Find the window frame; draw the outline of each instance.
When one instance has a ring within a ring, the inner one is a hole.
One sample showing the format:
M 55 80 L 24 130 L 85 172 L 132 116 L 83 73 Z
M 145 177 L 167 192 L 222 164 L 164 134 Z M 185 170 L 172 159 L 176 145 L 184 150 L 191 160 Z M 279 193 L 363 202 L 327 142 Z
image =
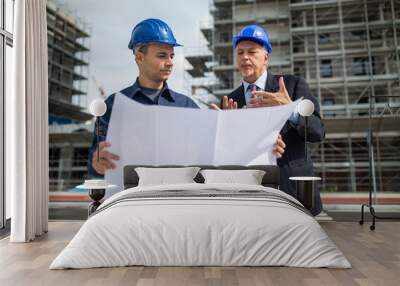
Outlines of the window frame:
M 0 125 L 0 227 L 1 233 L 5 229 L 9 228 L 9 222 L 7 222 L 6 213 L 6 199 L 5 176 L 5 125 L 6 127 L 5 118 L 5 102 L 6 84 L 7 86 L 6 77 L 6 61 L 7 57 L 6 52 L 8 46 L 12 48 L 13 46 L 13 34 L 6 30 L 6 24 L 7 16 L 11 16 L 6 14 L 6 0 L 0 0 L 0 5 L 1 7 L 0 11 L 1 15 L 0 28 L 0 62 L 2 63 L 0 67 L 0 116 L 1 120 Z M 14 5 L 15 1 L 13 0 L 11 5 L 15 6 Z M 12 11 L 14 12 L 14 6 Z

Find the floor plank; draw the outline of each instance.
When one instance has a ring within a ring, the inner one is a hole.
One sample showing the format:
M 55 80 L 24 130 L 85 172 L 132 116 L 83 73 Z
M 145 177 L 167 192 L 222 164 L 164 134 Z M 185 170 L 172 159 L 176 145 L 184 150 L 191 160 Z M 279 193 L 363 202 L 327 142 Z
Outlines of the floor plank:
M 49 233 L 31 243 L 10 243 L 8 238 L 0 240 L 0 285 L 4 286 L 31 285 L 64 285 L 68 286 L 77 285 L 125 285 L 148 286 L 176 286 L 185 285 L 204 286 L 227 285 L 231 286 L 300 285 L 308 286 L 315 285 L 337 285 L 362 286 L 399 285 L 396 274 L 400 272 L 400 222 L 379 222 L 375 231 L 370 231 L 368 225 L 361 226 L 354 222 L 321 222 L 322 226 L 331 238 L 343 252 L 352 264 L 353 269 L 315 269 L 280 267 L 132 267 L 106 268 L 96 269 L 49 271 L 48 267 L 57 254 L 64 248 L 81 226 L 82 222 L 69 222 L 50 222 Z

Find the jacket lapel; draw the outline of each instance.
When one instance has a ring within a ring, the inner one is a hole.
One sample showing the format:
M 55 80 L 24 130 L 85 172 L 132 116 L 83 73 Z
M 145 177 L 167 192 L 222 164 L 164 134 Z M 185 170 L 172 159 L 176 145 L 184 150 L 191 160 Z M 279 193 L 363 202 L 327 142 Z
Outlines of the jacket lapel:
M 279 88 L 278 82 L 275 75 L 270 72 L 268 72 L 267 79 L 265 87 L 265 91 L 272 92 L 276 92 L 280 89 Z
M 237 89 L 233 92 L 232 99 L 238 103 L 238 108 L 241 108 L 246 105 L 246 102 L 244 92 L 244 88 L 242 83 Z

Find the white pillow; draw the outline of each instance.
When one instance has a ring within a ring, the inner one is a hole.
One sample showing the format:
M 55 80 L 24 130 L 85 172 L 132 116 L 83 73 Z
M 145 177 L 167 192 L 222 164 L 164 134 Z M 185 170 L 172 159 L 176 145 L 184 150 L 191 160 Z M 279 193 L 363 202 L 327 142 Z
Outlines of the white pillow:
M 139 177 L 138 186 L 153 185 L 178 184 L 191 183 L 195 183 L 193 179 L 195 178 L 200 169 L 199 167 L 189 167 L 167 168 L 156 168 L 136 167 L 135 170 Z
M 264 176 L 266 172 L 261 170 L 223 170 L 205 169 L 200 172 L 204 178 L 206 184 L 211 183 L 225 183 L 242 184 L 257 185 L 261 185 Z

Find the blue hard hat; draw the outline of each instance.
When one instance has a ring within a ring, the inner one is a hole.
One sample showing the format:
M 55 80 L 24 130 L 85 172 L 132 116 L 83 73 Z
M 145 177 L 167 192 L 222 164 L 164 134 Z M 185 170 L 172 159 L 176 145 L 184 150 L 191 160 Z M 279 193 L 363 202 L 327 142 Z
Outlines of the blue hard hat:
M 130 41 L 128 45 L 128 48 L 133 50 L 138 44 L 159 43 L 163 43 L 168 44 L 174 46 L 182 46 L 177 43 L 175 38 L 170 27 L 166 23 L 159 19 L 146 19 L 139 23 L 133 28 Z
M 268 53 L 272 53 L 272 47 L 269 41 L 268 35 L 266 31 L 261 27 L 257 25 L 250 25 L 243 28 L 238 35 L 233 37 L 233 44 L 235 48 L 236 48 L 239 42 L 245 40 L 256 42 L 262 45 L 267 49 Z

